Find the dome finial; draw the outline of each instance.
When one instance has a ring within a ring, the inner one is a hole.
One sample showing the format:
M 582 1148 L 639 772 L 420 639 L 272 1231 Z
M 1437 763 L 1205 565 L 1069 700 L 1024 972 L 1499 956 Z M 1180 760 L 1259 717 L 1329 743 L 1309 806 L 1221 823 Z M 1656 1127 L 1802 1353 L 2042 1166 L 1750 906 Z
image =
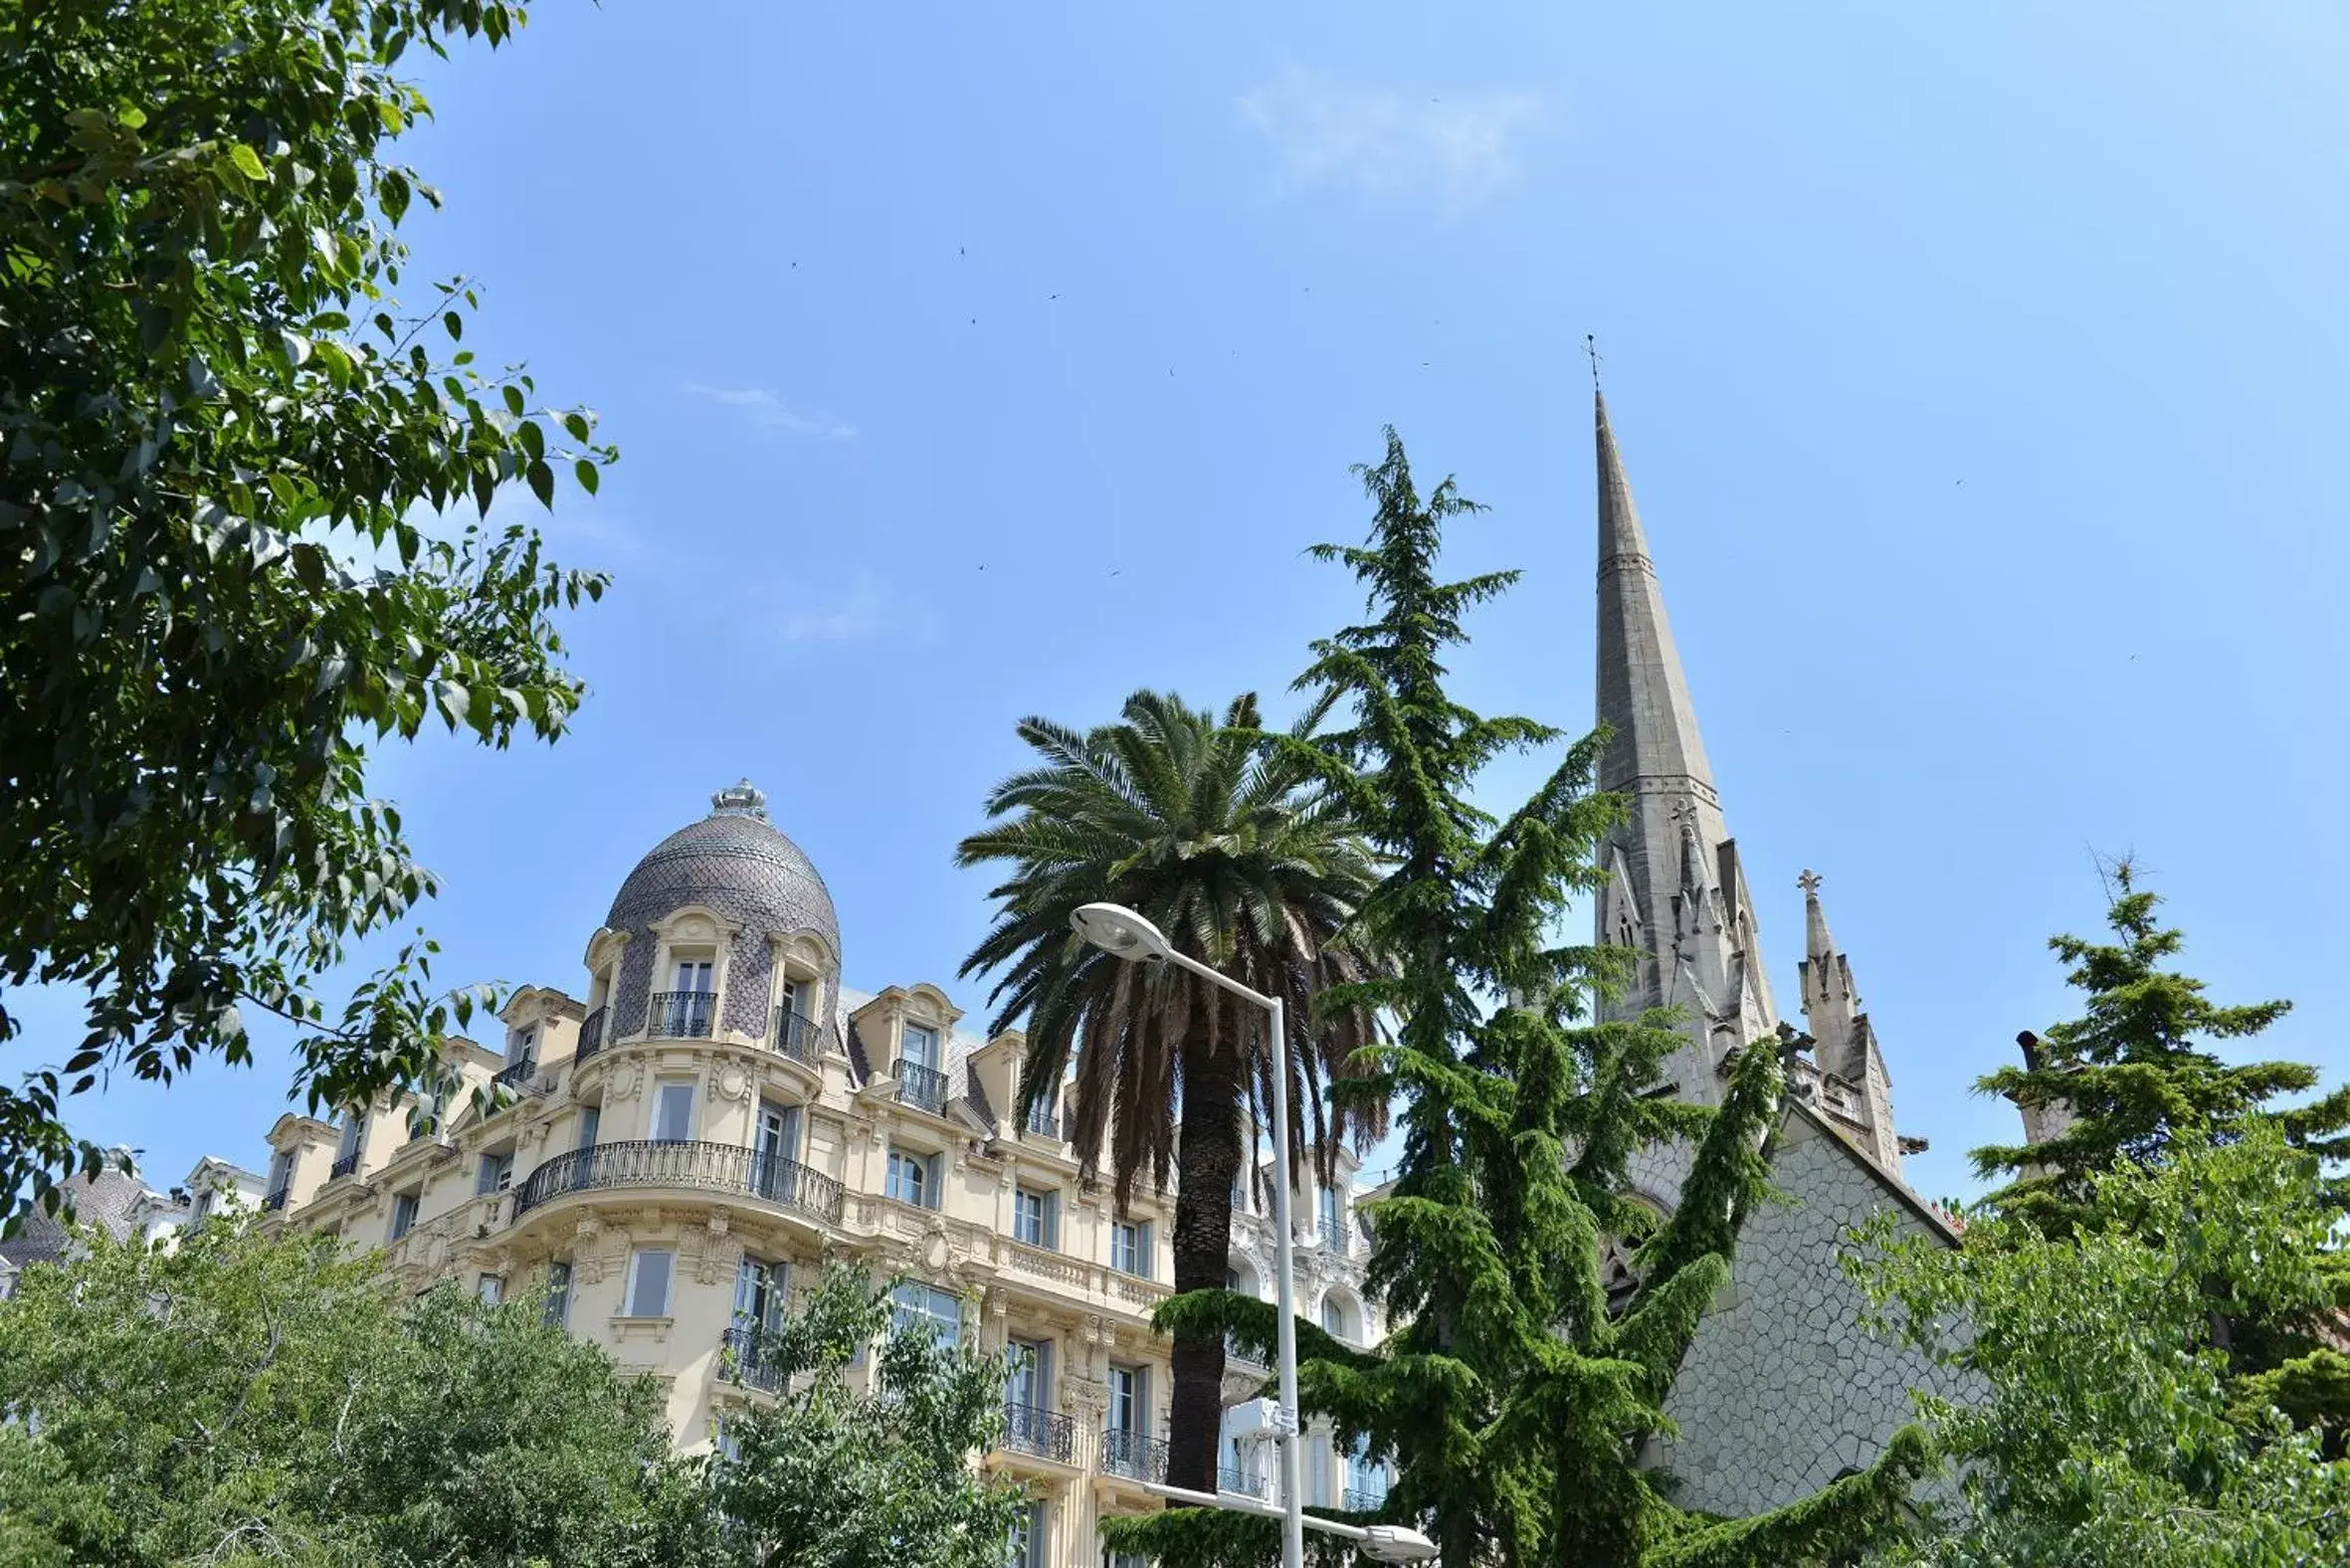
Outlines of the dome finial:
M 766 796 L 745 777 L 732 786 L 713 793 L 711 797 L 712 815 L 728 815 L 749 817 L 762 822 L 767 821 Z

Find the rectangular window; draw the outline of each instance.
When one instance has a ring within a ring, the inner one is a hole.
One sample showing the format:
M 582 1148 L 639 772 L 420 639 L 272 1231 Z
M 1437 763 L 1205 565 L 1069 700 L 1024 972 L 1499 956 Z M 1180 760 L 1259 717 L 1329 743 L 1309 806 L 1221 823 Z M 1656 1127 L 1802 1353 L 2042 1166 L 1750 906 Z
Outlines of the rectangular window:
M 336 1155 L 337 1164 L 348 1159 L 358 1151 L 364 1115 L 359 1112 L 348 1112 L 344 1117 L 339 1131 Z
M 1144 1278 L 1151 1277 L 1151 1225 L 1147 1222 L 1112 1221 L 1110 1266 L 1116 1271 Z
M 1340 1217 L 1340 1195 L 1334 1188 L 1324 1187 L 1319 1191 L 1320 1220 L 1326 1236 L 1335 1235 L 1339 1229 Z
M 736 1328 L 759 1328 L 772 1333 L 781 1329 L 789 1291 L 790 1267 L 788 1263 L 770 1263 L 745 1256 L 739 1264 L 733 1308 L 733 1323 Z
M 961 1301 L 955 1294 L 915 1281 L 904 1281 L 891 1291 L 893 1328 L 897 1331 L 919 1328 L 948 1340 L 959 1340 L 962 1332 Z
M 764 1163 L 778 1159 L 791 1160 L 797 1159 L 800 1143 L 801 1107 L 762 1099 L 754 1137 L 754 1151 Z
M 779 998 L 779 1007 L 788 1017 L 805 1017 L 807 1000 L 801 982 L 787 977 L 781 983 Z
M 485 1304 L 494 1307 L 500 1303 L 502 1295 L 502 1278 L 499 1274 L 484 1273 L 477 1275 L 477 1295 Z
M 600 1104 L 591 1104 L 581 1107 L 576 1147 L 580 1149 L 592 1148 L 597 1143 L 600 1123 Z
M 271 1196 L 284 1192 L 289 1188 L 294 1156 L 290 1151 L 280 1150 L 273 1153 L 267 1179 L 267 1191 Z
M 653 1141 L 676 1142 L 688 1141 L 692 1136 L 694 1085 L 691 1079 L 666 1079 L 658 1083 L 652 1133 Z
M 893 1148 L 888 1152 L 885 1194 L 898 1201 L 919 1207 L 937 1208 L 935 1156 L 912 1155 Z
M 674 1254 L 667 1250 L 639 1250 L 632 1255 L 626 1289 L 626 1315 L 634 1317 L 659 1317 L 668 1315 Z
M 935 1072 L 940 1070 L 938 1032 L 932 1029 L 908 1023 L 903 1026 L 901 1058 L 907 1063 Z
M 518 1065 L 527 1063 L 534 1064 L 536 1036 L 534 1028 L 526 1028 L 516 1032 L 511 1046 L 506 1055 L 509 1064 Z
M 1009 1568 L 1045 1568 L 1048 1561 L 1047 1504 L 1043 1499 L 1029 1501 L 1015 1519 L 1010 1530 L 1007 1559 Z
M 477 1196 L 505 1191 L 511 1182 L 513 1158 L 512 1151 L 483 1153 L 478 1170 Z
M 408 1235 L 417 1218 L 419 1199 L 416 1193 L 399 1193 L 394 1198 L 390 1225 L 389 1240 L 397 1241 Z
M 712 965 L 710 961 L 686 959 L 677 963 L 674 990 L 682 992 L 709 993 L 712 988 Z
M 1057 1248 L 1058 1194 L 1021 1188 L 1015 1191 L 1014 1224 L 1016 1241 L 1050 1251 Z
M 1005 1394 L 1008 1405 L 1036 1410 L 1049 1410 L 1051 1403 L 1051 1381 L 1052 1345 L 1050 1341 L 1027 1341 L 1015 1339 L 1007 1343 L 1008 1377 Z
M 1109 1368 L 1107 1422 L 1110 1431 L 1131 1435 L 1145 1434 L 1148 1430 L 1147 1374 L 1145 1368 L 1113 1365 Z
M 1309 1505 L 1322 1506 L 1334 1505 L 1330 1483 L 1331 1479 L 1330 1447 L 1327 1438 L 1315 1437 L 1308 1443 L 1308 1474 L 1305 1500 Z
M 547 1288 L 544 1304 L 544 1321 L 548 1326 L 567 1327 L 571 1279 L 571 1264 L 566 1261 L 558 1261 L 548 1265 Z

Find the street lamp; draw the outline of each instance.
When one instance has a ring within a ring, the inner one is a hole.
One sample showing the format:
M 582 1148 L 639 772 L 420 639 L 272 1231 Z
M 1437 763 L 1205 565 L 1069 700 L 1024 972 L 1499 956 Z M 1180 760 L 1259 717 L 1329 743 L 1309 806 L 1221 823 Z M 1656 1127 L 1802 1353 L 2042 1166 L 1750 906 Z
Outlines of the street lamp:
M 1401 1564 L 1422 1562 L 1438 1556 L 1439 1548 L 1428 1536 L 1407 1526 L 1388 1524 L 1358 1526 L 1334 1520 L 1300 1515 L 1303 1525 L 1354 1542 L 1360 1553 L 1376 1562 Z M 1159 1484 L 1149 1484 L 1146 1489 L 1155 1494 L 1190 1504 L 1274 1517 L 1285 1517 L 1282 1509 L 1256 1497 L 1222 1491 L 1212 1494 Z
M 1277 1350 L 1278 1401 L 1273 1424 L 1280 1446 L 1279 1463 L 1283 1495 L 1283 1568 L 1303 1568 L 1303 1516 L 1294 1325 L 1293 1274 L 1287 1095 L 1288 1087 L 1284 1010 L 1281 999 L 1260 993 L 1175 950 L 1152 922 L 1133 910 L 1111 903 L 1088 903 L 1073 912 L 1071 925 L 1084 939 L 1120 960 L 1169 963 L 1265 1009 L 1269 1016 L 1275 1180 Z M 1232 1509 L 1238 1505 L 1207 1493 L 1187 1493 L 1184 1499 Z M 1264 1506 L 1237 1511 L 1272 1512 Z

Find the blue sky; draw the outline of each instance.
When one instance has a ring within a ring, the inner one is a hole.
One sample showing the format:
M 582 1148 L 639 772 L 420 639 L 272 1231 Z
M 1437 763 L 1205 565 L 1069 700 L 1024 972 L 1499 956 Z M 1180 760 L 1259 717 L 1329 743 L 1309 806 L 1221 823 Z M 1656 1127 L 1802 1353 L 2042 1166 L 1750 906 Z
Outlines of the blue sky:
M 562 745 L 494 755 L 429 742 L 377 769 L 448 889 L 430 911 L 451 975 L 581 986 L 581 951 L 634 859 L 745 773 L 825 872 L 841 905 L 852 985 L 935 980 L 976 1016 L 985 997 L 952 973 L 986 920 L 985 878 L 949 865 L 1026 712 L 1089 724 L 1143 684 L 1205 701 L 1285 687 L 1308 641 L 1354 609 L 1352 591 L 1301 547 L 1360 535 L 1368 513 L 1348 473 L 1395 423 L 1429 483 L 1450 471 L 1492 512 L 1459 531 L 1453 566 L 1526 570 L 1456 667 L 1465 697 L 1580 729 L 1592 716 L 1593 493 L 1585 331 L 1599 335 L 1609 393 L 1784 1005 L 1793 1005 L 1804 867 L 1814 868 L 1888 1054 L 1901 1126 L 1934 1142 L 1909 1173 L 1927 1194 L 1967 1191 L 1962 1151 L 2014 1126 L 1967 1085 L 2068 1006 L 2044 938 L 2099 917 L 2091 851 L 2135 851 L 2190 932 L 2189 962 L 2222 999 L 2294 998 L 2273 1050 L 2350 1075 L 2344 908 L 2342 516 L 2350 19 L 2319 3 L 1688 7 L 658 5 L 543 5 L 510 50 L 467 51 L 426 78 L 441 118 L 405 145 L 450 208 L 415 225 L 420 274 L 473 273 L 487 293 L 469 347 L 529 363 L 554 398 L 594 404 L 625 456 L 594 502 L 566 494 L 549 528 L 566 559 L 612 569 L 616 591 L 569 627 L 591 701 Z M 85 1130 L 140 1146 L 165 1178 L 212 1150 L 254 1164 L 283 1096 L 282 1053 L 77 1106 Z

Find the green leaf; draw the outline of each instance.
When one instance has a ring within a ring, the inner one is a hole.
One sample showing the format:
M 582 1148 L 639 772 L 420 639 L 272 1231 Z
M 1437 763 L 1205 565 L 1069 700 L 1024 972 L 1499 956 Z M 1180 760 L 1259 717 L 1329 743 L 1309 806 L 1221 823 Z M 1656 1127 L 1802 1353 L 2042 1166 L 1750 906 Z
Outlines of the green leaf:
M 530 489 L 544 506 L 551 511 L 553 504 L 554 479 L 552 471 L 544 461 L 532 461 L 526 471 L 526 479 Z
M 516 428 L 517 441 L 529 458 L 534 461 L 543 459 L 545 450 L 544 436 L 541 427 L 535 421 L 525 421 Z M 519 397 L 510 386 L 507 391 L 514 396 L 514 401 L 519 401 Z
M 583 444 L 591 440 L 591 426 L 585 415 L 577 411 L 571 411 L 562 415 L 563 426 L 572 439 Z
M 260 182 L 266 178 L 266 169 L 259 155 L 253 147 L 243 142 L 231 144 L 229 155 L 236 168 L 250 179 Z
M 600 483 L 600 472 L 596 464 L 586 458 L 581 458 L 575 461 L 574 470 L 575 477 L 582 490 L 593 496 L 598 490 Z
M 501 389 L 503 401 L 508 411 L 517 419 L 522 418 L 526 411 L 526 404 L 520 389 L 509 383 Z
M 444 312 L 443 321 L 449 336 L 455 341 L 463 338 L 463 319 L 458 311 L 452 309 Z

